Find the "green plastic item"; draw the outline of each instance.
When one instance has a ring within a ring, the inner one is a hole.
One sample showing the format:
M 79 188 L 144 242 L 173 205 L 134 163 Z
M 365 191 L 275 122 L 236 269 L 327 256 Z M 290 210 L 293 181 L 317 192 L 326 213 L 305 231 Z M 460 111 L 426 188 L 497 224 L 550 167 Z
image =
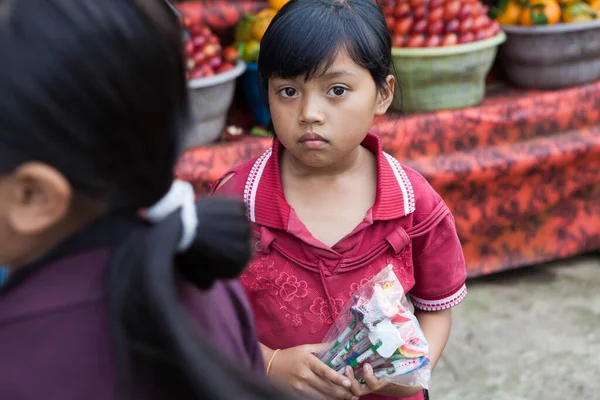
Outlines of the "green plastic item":
M 429 112 L 441 110 L 463 108 L 480 104 L 483 100 L 485 92 L 485 79 L 492 65 L 497 52 L 498 46 L 506 40 L 506 35 L 502 31 L 498 35 L 485 40 L 461 45 L 433 48 L 392 48 L 392 57 L 397 75 L 397 88 L 401 89 L 401 95 L 398 89 L 392 106 L 393 111 L 418 112 Z

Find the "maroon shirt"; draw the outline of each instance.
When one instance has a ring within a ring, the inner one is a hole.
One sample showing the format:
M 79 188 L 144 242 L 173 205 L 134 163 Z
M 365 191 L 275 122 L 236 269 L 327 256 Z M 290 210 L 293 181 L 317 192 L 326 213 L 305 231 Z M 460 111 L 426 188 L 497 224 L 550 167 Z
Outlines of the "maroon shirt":
M 34 272 L 0 294 L 0 399 L 23 400 L 117 400 L 117 369 L 113 346 L 110 339 L 107 301 L 104 283 L 111 254 L 110 248 L 102 247 L 64 256 L 37 267 Z M 199 334 L 205 334 L 223 351 L 239 363 L 243 363 L 264 375 L 264 367 L 248 302 L 237 282 L 220 282 L 209 291 L 201 292 L 190 285 L 184 287 L 182 301 L 200 327 Z

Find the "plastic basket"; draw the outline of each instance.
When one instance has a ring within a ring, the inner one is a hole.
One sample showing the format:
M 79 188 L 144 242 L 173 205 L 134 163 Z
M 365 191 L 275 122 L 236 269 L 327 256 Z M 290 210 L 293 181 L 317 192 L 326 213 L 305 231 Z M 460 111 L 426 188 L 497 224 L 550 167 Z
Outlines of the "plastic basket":
M 247 65 L 242 61 L 238 61 L 235 67 L 231 70 L 214 76 L 198 79 L 188 81 L 188 86 L 190 101 L 191 116 L 193 125 L 184 139 L 184 144 L 186 148 L 190 148 L 204 146 L 214 142 L 220 137 L 226 124 L 227 114 L 232 104 L 235 88 L 236 80 L 244 71 Z
M 392 109 L 397 111 L 402 110 L 408 112 L 428 112 L 449 109 L 463 108 L 480 104 L 483 100 L 485 92 L 485 78 L 493 63 L 498 47 L 506 38 L 505 33 L 501 32 L 497 35 L 488 39 L 472 43 L 454 46 L 431 48 L 392 48 L 392 56 L 399 83 Z
M 246 101 L 251 108 L 252 112 L 257 124 L 266 128 L 270 120 L 270 113 L 267 105 L 266 105 L 262 95 L 262 89 L 260 86 L 257 63 L 247 63 L 246 68 L 246 72 L 240 77 L 240 84 L 242 88 L 242 92 Z
M 532 27 L 512 26 L 502 26 L 507 35 L 506 43 L 500 47 L 500 57 L 508 78 L 518 86 L 536 89 L 559 89 L 593 82 L 600 79 L 600 21 L 595 21 Z

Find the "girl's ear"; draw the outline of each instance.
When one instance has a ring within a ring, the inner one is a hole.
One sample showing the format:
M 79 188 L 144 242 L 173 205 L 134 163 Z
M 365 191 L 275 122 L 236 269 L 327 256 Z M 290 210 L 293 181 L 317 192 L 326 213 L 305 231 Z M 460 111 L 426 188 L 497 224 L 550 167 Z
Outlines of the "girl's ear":
M 386 113 L 391 104 L 393 100 L 395 88 L 395 79 L 393 75 L 388 75 L 386 79 L 386 83 L 378 92 L 376 110 L 376 115 L 382 115 Z
M 42 232 L 61 221 L 67 215 L 72 199 L 72 189 L 66 178 L 55 169 L 45 164 L 34 162 L 28 162 L 17 168 L 12 175 L 8 208 L 8 219 L 12 229 L 22 235 L 34 235 Z

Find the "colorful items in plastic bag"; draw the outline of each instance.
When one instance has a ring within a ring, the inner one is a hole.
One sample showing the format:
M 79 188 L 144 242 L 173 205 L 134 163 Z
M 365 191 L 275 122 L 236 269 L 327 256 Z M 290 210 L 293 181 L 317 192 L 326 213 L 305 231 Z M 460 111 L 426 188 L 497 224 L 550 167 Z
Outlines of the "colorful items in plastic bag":
M 375 376 L 397 385 L 428 388 L 431 371 L 428 345 L 417 319 L 411 311 L 402 286 L 393 271 L 393 267 L 389 265 L 376 276 L 356 291 L 325 338 L 324 343 L 333 343 L 328 351 L 318 357 L 331 368 L 342 373 L 347 366 L 352 367 L 357 378 L 363 381 L 362 366 L 368 362 L 373 368 Z

